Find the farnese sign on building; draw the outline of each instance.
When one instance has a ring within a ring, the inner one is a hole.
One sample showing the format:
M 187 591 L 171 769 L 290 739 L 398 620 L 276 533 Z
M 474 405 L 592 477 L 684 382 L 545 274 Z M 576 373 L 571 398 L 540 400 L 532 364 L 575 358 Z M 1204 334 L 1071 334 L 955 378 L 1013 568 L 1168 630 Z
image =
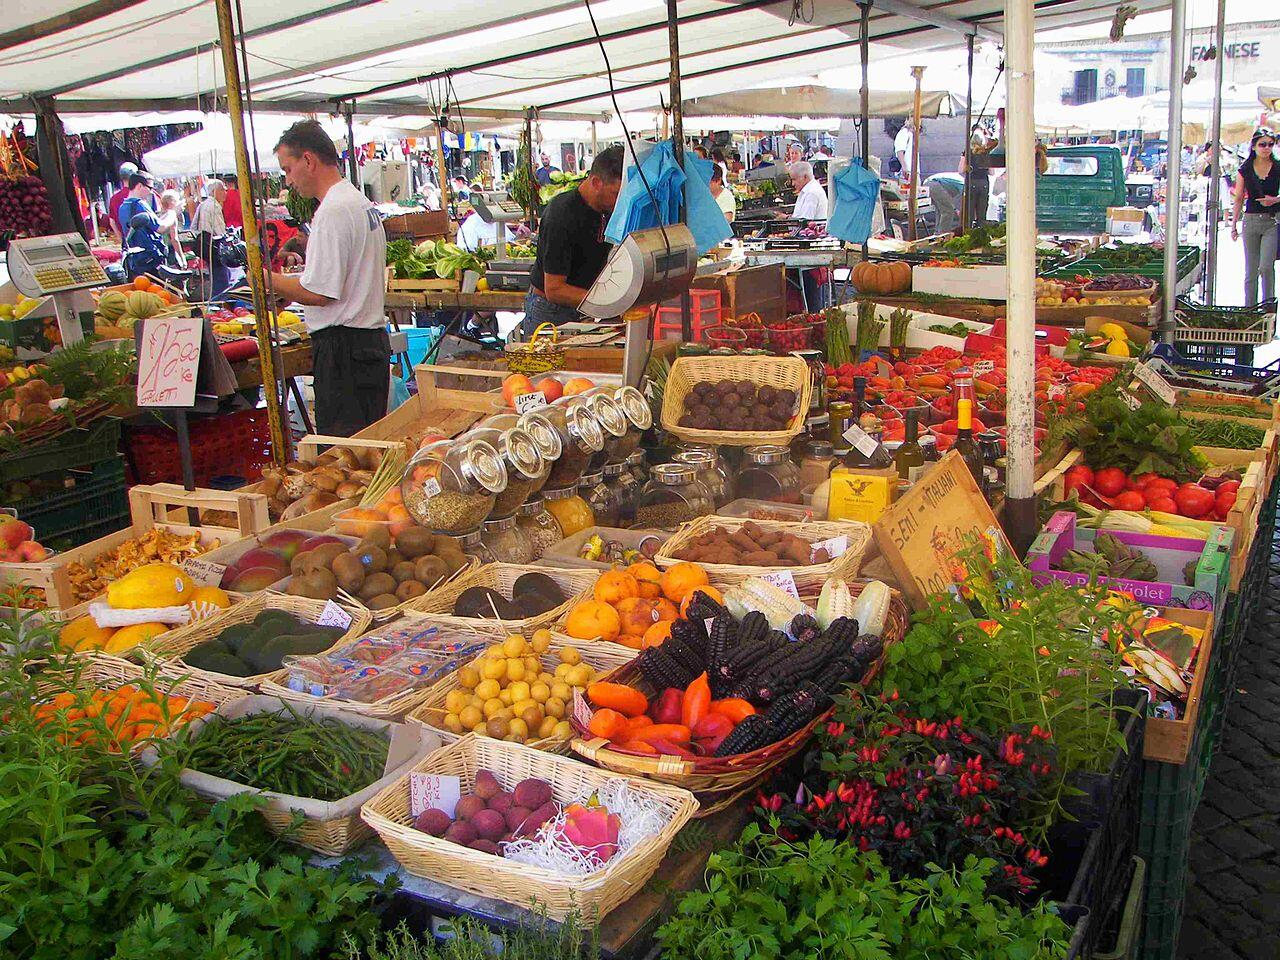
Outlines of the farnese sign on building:
M 1261 57 L 1261 40 L 1230 42 L 1224 45 L 1225 58 L 1230 59 L 1256 59 Z M 1206 59 L 1206 55 L 1210 49 L 1211 45 L 1193 44 L 1191 48 L 1191 57 L 1193 61 L 1202 61 Z

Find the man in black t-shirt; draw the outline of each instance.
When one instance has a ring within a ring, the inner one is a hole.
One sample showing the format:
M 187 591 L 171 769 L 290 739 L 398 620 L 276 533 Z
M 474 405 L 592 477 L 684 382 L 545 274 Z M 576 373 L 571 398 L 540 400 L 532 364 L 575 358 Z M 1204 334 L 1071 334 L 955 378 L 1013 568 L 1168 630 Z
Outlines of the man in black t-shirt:
M 604 229 L 616 203 L 622 180 L 623 148 L 615 145 L 596 155 L 586 179 L 574 190 L 558 195 L 548 204 L 539 227 L 536 262 L 531 272 L 531 286 L 525 301 L 525 318 L 520 328 L 527 337 L 542 322 L 559 325 L 579 318 L 578 308 L 603 268 L 612 246 L 604 237 Z

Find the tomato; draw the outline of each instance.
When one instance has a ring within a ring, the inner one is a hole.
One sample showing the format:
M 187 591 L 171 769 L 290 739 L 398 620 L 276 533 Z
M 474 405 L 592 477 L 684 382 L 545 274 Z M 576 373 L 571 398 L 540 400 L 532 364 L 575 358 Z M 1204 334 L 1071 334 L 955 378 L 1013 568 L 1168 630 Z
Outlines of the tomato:
M 1233 493 L 1237 493 L 1240 486 L 1240 481 L 1236 480 L 1228 480 L 1220 484 L 1216 489 L 1216 494 L 1221 495 L 1224 491 Z
M 1170 497 L 1178 489 L 1178 484 L 1174 480 L 1161 477 L 1157 477 L 1145 483 L 1143 488 L 1149 499 L 1156 493 Z
M 1093 485 L 1097 492 L 1106 497 L 1114 497 L 1125 489 L 1127 478 L 1123 470 L 1115 467 L 1109 467 L 1096 472 Z
M 1176 502 L 1167 495 L 1161 493 L 1157 496 L 1153 496 L 1148 499 L 1147 505 L 1150 510 L 1155 511 L 1172 514 L 1177 514 L 1178 510 Z
M 1158 474 L 1151 472 L 1134 475 L 1130 477 L 1130 483 L 1137 485 L 1129 488 L 1131 489 L 1142 489 L 1154 480 L 1160 479 Z
M 1215 505 L 1215 498 L 1213 493 L 1194 483 L 1186 483 L 1179 488 L 1173 498 L 1178 508 L 1177 512 L 1184 516 L 1197 519 L 1202 518 L 1209 514 Z
M 1094 471 L 1086 465 L 1082 464 L 1078 464 L 1068 469 L 1064 475 L 1064 479 L 1067 484 L 1077 486 L 1081 485 L 1092 486 L 1094 481 Z M 1036 440 L 1040 439 L 1041 431 L 1037 430 L 1037 435 Z
M 1113 498 L 1113 507 L 1118 510 L 1141 511 L 1147 507 L 1147 501 L 1141 492 L 1134 490 L 1125 490 Z
M 1215 495 L 1215 512 L 1223 514 L 1216 519 L 1224 519 L 1236 502 L 1237 496 L 1237 492 L 1235 489 L 1227 490 L 1220 486 Z

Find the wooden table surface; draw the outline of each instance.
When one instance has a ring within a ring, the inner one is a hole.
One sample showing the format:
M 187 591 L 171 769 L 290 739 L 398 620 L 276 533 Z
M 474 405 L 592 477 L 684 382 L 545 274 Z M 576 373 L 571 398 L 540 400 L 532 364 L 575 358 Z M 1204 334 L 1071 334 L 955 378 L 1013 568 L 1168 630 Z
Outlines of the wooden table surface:
M 387 308 L 414 308 L 419 309 L 505 311 L 522 312 L 526 293 L 522 291 L 486 291 L 467 294 L 450 291 L 423 291 L 419 292 L 387 292 L 385 300 Z
M 280 352 L 280 359 L 285 377 L 305 376 L 312 372 L 312 356 L 310 340 L 304 340 L 300 342 L 281 347 Z M 231 364 L 240 388 L 244 389 L 261 386 L 263 382 L 260 359 L 256 354 L 248 358 Z

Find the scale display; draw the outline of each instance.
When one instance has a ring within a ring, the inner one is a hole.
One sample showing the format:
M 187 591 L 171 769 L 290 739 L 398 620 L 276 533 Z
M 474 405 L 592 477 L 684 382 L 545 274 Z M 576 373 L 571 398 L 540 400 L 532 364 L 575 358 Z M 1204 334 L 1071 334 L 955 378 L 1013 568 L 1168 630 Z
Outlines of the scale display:
M 70 233 L 55 236 L 14 239 L 8 249 L 8 269 L 12 282 L 23 295 L 35 298 L 59 293 L 106 285 L 110 280 L 80 234 Z

